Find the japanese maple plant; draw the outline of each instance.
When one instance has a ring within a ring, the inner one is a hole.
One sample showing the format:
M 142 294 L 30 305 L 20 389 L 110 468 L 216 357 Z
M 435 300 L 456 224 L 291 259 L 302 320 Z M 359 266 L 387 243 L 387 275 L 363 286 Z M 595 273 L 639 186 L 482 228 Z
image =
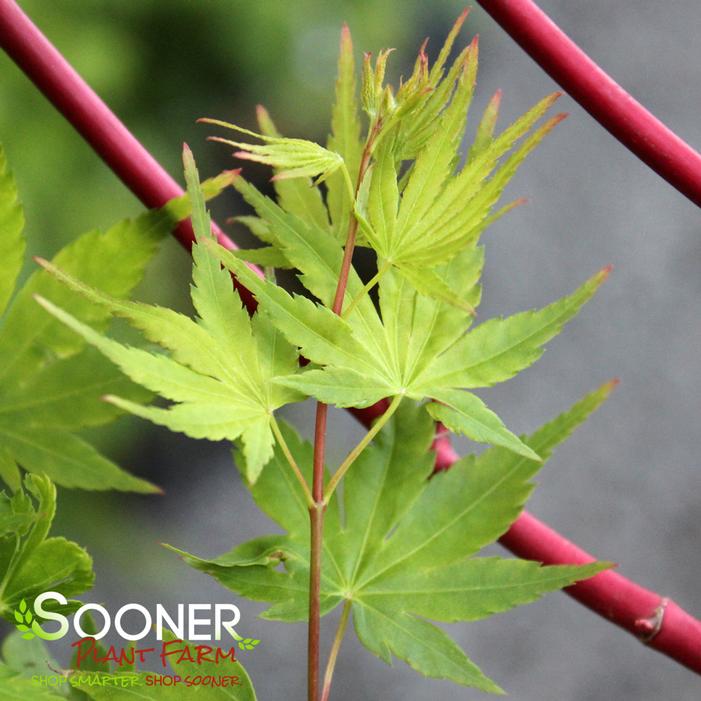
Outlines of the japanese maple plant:
M 154 492 L 156 487 L 123 471 L 73 433 L 128 412 L 196 439 L 233 441 L 236 463 L 255 502 L 285 533 L 260 536 L 210 560 L 170 547 L 187 563 L 242 597 L 269 603 L 265 619 L 308 623 L 308 701 L 328 700 L 335 666 L 350 620 L 362 645 L 389 664 L 395 656 L 421 674 L 496 693 L 501 691 L 435 622 L 474 621 L 531 601 L 609 568 L 607 563 L 544 566 L 532 561 L 479 556 L 480 551 L 506 533 L 533 489 L 532 479 L 557 446 L 606 399 L 615 383 L 606 383 L 531 435 L 516 437 L 473 391 L 504 382 L 537 361 L 545 346 L 596 292 L 610 270 L 598 271 L 566 297 L 538 310 L 477 322 L 483 260 L 482 231 L 520 203 L 499 204 L 502 193 L 520 164 L 565 115 L 548 116 L 558 95 L 547 96 L 507 128 L 498 131 L 499 93 L 490 101 L 462 151 L 478 66 L 476 39 L 449 61 L 465 15 L 455 23 L 432 66 L 421 48 L 412 73 L 393 88 L 384 81 L 390 51 L 364 56 L 358 80 L 350 32 L 343 28 L 331 136 L 326 146 L 280 135 L 266 111 L 258 108 L 258 133 L 217 119 L 204 119 L 239 161 L 254 160 L 271 167 L 276 198 L 262 193 L 237 169 L 201 184 L 190 148 L 182 152 L 188 196 L 105 232 L 87 234 L 41 265 L 10 305 L 0 332 L 0 472 L 11 493 L 2 497 L 3 577 L 0 592 L 3 614 L 12 620 L 23 602 L 52 586 L 73 597 L 92 587 L 92 565 L 84 549 L 63 539 L 47 537 L 55 502 L 54 483 L 68 487 Z M 194 232 L 192 294 L 195 318 L 128 298 L 163 235 L 191 213 Z M 4 157 L 0 182 L 0 245 L 6 256 L 0 275 L 0 309 L 8 303 L 23 259 L 22 215 Z M 205 200 L 232 186 L 251 208 L 237 220 L 263 242 L 259 248 L 227 250 L 214 237 Z M 375 421 L 339 465 L 326 464 L 328 407 L 348 407 Z M 437 424 L 489 447 L 436 472 L 434 445 Z M 311 398 L 317 403 L 312 444 L 277 414 L 282 407 Z M 338 607 L 341 618 L 321 676 L 320 621 Z M 106 334 L 111 317 L 126 319 L 149 344 L 127 345 Z M 308 294 L 290 294 L 275 279 L 278 269 L 293 269 Z M 363 279 L 352 264 L 358 246 L 372 250 L 377 266 Z M 255 306 L 232 285 L 232 276 L 255 297 Z M 250 683 L 235 698 L 255 698 Z

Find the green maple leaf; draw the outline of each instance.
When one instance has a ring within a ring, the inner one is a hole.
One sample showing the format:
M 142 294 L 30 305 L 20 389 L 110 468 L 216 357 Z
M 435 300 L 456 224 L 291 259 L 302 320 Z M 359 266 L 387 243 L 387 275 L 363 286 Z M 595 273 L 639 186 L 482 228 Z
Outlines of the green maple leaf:
M 52 314 L 112 361 L 133 381 L 173 402 L 169 408 L 140 405 L 122 397 L 106 397 L 112 404 L 131 413 L 195 438 L 241 440 L 248 479 L 254 481 L 271 456 L 274 439 L 271 423 L 273 410 L 302 398 L 299 392 L 272 383 L 272 377 L 291 372 L 297 363 L 297 353 L 265 318 L 256 315 L 251 319 L 233 289 L 230 275 L 224 271 L 206 243 L 212 240 L 210 226 L 191 153 L 186 149 L 184 158 L 189 192 L 193 205 L 193 225 L 198 238 L 192 252 L 194 262 L 192 300 L 198 316 L 196 320 L 168 309 L 119 299 L 105 294 L 46 262 L 42 263 L 55 277 L 99 307 L 128 320 L 150 340 L 170 351 L 168 355 L 122 344 L 94 330 L 58 306 L 42 299 L 41 304 Z
M 476 396 L 462 390 L 487 386 L 504 380 L 533 363 L 541 355 L 543 344 L 555 336 L 593 294 L 607 275 L 604 270 L 571 295 L 543 309 L 488 322 L 465 334 L 472 318 L 469 312 L 445 301 L 420 294 L 403 275 L 389 269 L 380 281 L 380 314 L 375 309 L 358 276 L 351 269 L 346 294 L 347 303 L 356 304 L 345 319 L 301 296 L 291 294 L 252 273 L 243 262 L 222 248 L 213 246 L 223 262 L 257 298 L 262 312 L 315 365 L 275 382 L 337 406 L 367 407 L 385 397 L 404 396 L 418 400 L 428 398 L 435 401 L 427 405 L 430 412 L 453 429 L 477 441 L 500 445 L 533 458 L 534 454 Z M 327 306 L 333 295 L 342 257 L 342 247 L 325 231 L 286 212 L 239 177 L 233 182 L 268 226 L 272 242 L 301 273 L 300 281 Z M 473 244 L 439 268 L 442 281 L 458 295 L 476 305 L 479 301 L 478 281 L 482 263 L 482 250 Z
M 507 184 L 525 158 L 562 118 L 556 115 L 529 136 L 498 169 L 499 161 L 545 112 L 554 101 L 552 96 L 544 100 L 474 155 L 457 174 L 453 174 L 473 90 L 477 59 L 468 53 L 453 99 L 440 118 L 438 127 L 418 155 L 401 190 L 398 180 L 398 140 L 387 136 L 377 149 L 374 165 L 364 182 L 356 208 L 366 242 L 377 252 L 379 269 L 394 266 L 424 293 L 458 305 L 465 304 L 435 273 L 436 266 L 447 262 L 464 248 L 477 240 L 484 229 L 499 216 L 511 209 L 511 204 L 495 214 L 493 208 Z
M 15 622 L 17 610 L 23 614 L 23 623 L 29 622 L 27 604 L 44 591 L 57 590 L 67 597 L 75 596 L 92 588 L 94 578 L 91 557 L 78 544 L 61 537 L 47 537 L 56 512 L 56 488 L 46 476 L 27 474 L 24 481 L 25 490 L 18 490 L 11 498 L 0 492 L 0 570 L 2 577 L 0 584 L 0 614 L 8 620 Z M 77 603 L 69 600 L 68 606 L 60 607 L 66 612 L 77 609 Z
M 429 67 L 429 61 L 422 46 L 416 61 L 412 75 L 398 88 L 396 98 L 398 115 L 405 118 L 400 120 L 400 155 L 403 160 L 415 158 L 440 125 L 440 118 L 450 102 L 464 65 L 473 62 L 476 70 L 478 42 L 476 37 L 469 46 L 461 51 L 446 74 L 447 61 L 468 13 L 466 9 L 458 18 L 449 32 L 433 65 Z
M 52 670 L 58 669 L 58 663 L 53 660 L 43 641 L 37 637 L 28 640 L 19 632 L 15 631 L 6 636 L 2 643 L 2 660 L 0 664 L 0 698 L 20 699 L 49 698 L 66 698 L 58 694 L 49 696 L 47 691 L 46 697 L 40 695 L 34 696 L 32 691 L 39 693 L 43 690 L 37 685 L 30 682 L 32 676 L 39 674 L 51 674 Z
M 491 321 L 466 334 L 480 297 L 479 277 L 484 253 L 477 243 L 483 228 L 514 205 L 508 205 L 495 214 L 491 210 L 517 167 L 561 117 L 555 117 L 528 135 L 556 97 L 547 97 L 499 135 L 494 135 L 499 99 L 493 99 L 485 110 L 470 157 L 459 173 L 454 173 L 477 72 L 477 44 L 473 41 L 446 71 L 447 57 L 462 23 L 462 16 L 453 28 L 432 70 L 421 56 L 412 78 L 403 84 L 381 130 L 371 166 L 358 193 L 355 211 L 365 235 L 364 243 L 373 247 L 378 255 L 378 273 L 365 286 L 351 266 L 341 319 L 303 297 L 289 294 L 253 274 L 244 263 L 254 258 L 216 248 L 221 260 L 256 296 L 262 312 L 313 364 L 291 376 L 274 381 L 338 407 L 367 407 L 385 397 L 405 396 L 418 401 L 429 399 L 428 411 L 451 428 L 477 441 L 505 447 L 532 458 L 536 457 L 477 396 L 463 390 L 489 386 L 506 379 L 534 363 L 546 344 L 594 293 L 607 274 L 603 270 L 573 294 L 541 310 Z M 233 184 L 257 214 L 246 221 L 268 246 L 263 255 L 281 267 L 298 269 L 302 284 L 328 308 L 333 301 L 344 252 L 322 216 L 286 193 L 278 205 L 239 176 Z M 343 132 L 352 144 L 357 136 L 350 37 L 343 31 L 339 76 L 339 121 L 352 126 Z M 365 72 L 363 92 L 381 89 L 387 53 L 382 55 L 371 76 Z M 406 143 L 421 144 L 406 176 L 398 180 Z M 379 281 L 379 314 L 366 292 Z M 409 137 L 403 126 L 418 124 L 428 113 L 427 122 Z M 274 126 L 264 118 L 262 123 L 274 134 Z
M 474 91 L 478 59 L 478 45 L 476 39 L 461 52 L 446 72 L 447 59 L 465 18 L 464 12 L 450 32 L 434 65 L 429 69 L 428 60 L 422 48 L 411 76 L 402 83 L 395 97 L 390 88 L 382 85 L 388 52 L 381 52 L 374 70 L 366 59 L 362 91 L 365 102 L 375 106 L 366 108 L 380 131 L 374 145 L 373 164 L 363 179 L 354 208 L 361 225 L 360 245 L 368 245 L 376 251 L 380 270 L 395 266 L 422 293 L 460 306 L 470 304 L 457 296 L 442 280 L 436 269 L 478 238 L 484 229 L 520 201 L 493 212 L 494 206 L 521 163 L 563 116 L 556 116 L 528 135 L 553 102 L 557 95 L 547 97 L 498 136 L 493 137 L 500 100 L 491 101 L 480 123 L 469 157 L 462 168 L 456 172 L 467 115 Z
M 207 118 L 198 121 L 223 127 L 252 136 L 263 141 L 263 145 L 235 141 L 218 137 L 210 137 L 210 139 L 242 149 L 235 153 L 236 157 L 272 166 L 276 169 L 275 179 L 280 180 L 295 178 L 317 177 L 317 182 L 324 180 L 343 166 L 344 161 L 341 155 L 308 140 L 260 134 L 228 122 Z
M 314 184 L 310 178 L 283 179 L 277 178 L 273 180 L 275 190 L 282 207 L 287 211 L 313 222 L 324 229 L 328 229 L 330 225 L 328 214 L 320 189 Z M 260 129 L 265 136 L 280 137 L 279 133 L 268 113 L 261 105 L 257 107 L 257 116 Z M 330 150 L 338 150 L 330 147 Z M 340 149 L 338 153 L 344 153 Z
M 117 393 L 135 402 L 144 400 L 148 395 L 92 349 L 86 350 L 84 341 L 40 308 L 32 297 L 38 294 L 68 309 L 81 322 L 97 330 L 105 329 L 109 321 L 109 312 L 77 295 L 43 271 L 36 271 L 14 297 L 2 320 L 0 331 L 0 476 L 12 489 L 18 489 L 21 481 L 18 465 L 31 472 L 45 473 L 60 485 L 88 489 L 114 489 L 147 492 L 157 491 L 156 487 L 127 473 L 102 455 L 74 432 L 87 426 L 99 426 L 112 420 L 122 411 L 99 400 L 103 394 Z M 177 222 L 190 214 L 189 201 L 181 198 L 161 209 L 148 212 L 134 220 L 122 221 L 105 232 L 93 231 L 78 238 L 55 256 L 54 264 L 117 298 L 126 297 L 142 278 L 146 265 L 156 251 L 160 242 Z M 0 149 L 0 249 L 3 255 L 3 267 L 0 273 L 0 316 L 5 311 L 21 269 L 24 256 L 23 217 L 15 186 Z M 217 194 L 231 178 L 226 176 L 207 184 L 208 197 Z M 109 260 L 109 274 L 104 271 L 104 260 Z
M 432 476 L 434 454 L 428 449 L 434 436 L 433 424 L 418 406 L 405 404 L 346 476 L 343 499 L 344 522 L 339 516 L 339 498 L 334 494 L 329 505 L 325 528 L 321 597 L 322 615 L 344 602 L 351 606 L 356 632 L 364 646 L 389 664 L 395 655 L 426 676 L 439 677 L 492 692 L 499 691 L 445 632 L 430 622 L 474 621 L 536 600 L 542 595 L 598 573 L 610 565 L 601 562 L 583 566 L 544 566 L 524 560 L 474 557 L 482 549 L 503 534 L 519 514 L 533 487 L 532 479 L 543 464 L 497 447 L 462 459 L 449 470 Z M 207 573 L 242 596 L 271 603 L 263 618 L 287 621 L 303 620 L 307 617 L 309 561 L 307 505 L 300 487 L 290 476 L 282 454 L 278 453 L 252 491 L 253 499 L 287 533 L 254 539 L 211 561 L 178 551 L 191 566 Z M 602 403 L 614 386 L 610 382 L 523 441 L 544 458 Z M 308 477 L 311 470 L 311 447 L 285 426 L 287 442 Z

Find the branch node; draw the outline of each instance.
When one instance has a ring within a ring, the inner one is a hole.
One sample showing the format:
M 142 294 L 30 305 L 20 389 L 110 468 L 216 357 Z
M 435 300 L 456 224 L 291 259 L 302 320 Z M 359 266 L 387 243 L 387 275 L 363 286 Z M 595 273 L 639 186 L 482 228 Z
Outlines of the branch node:
M 659 634 L 663 626 L 666 609 L 670 602 L 669 598 L 663 597 L 651 617 L 637 619 L 634 624 L 635 631 L 638 638 L 642 643 L 646 645 L 650 644 L 655 637 Z

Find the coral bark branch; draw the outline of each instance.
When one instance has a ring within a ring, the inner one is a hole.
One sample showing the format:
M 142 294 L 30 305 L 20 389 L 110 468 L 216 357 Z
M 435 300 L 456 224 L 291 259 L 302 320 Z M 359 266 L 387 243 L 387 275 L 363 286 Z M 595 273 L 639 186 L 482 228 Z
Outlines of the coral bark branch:
M 642 587 L 614 571 L 605 571 L 566 590 L 573 598 L 639 638 L 641 642 L 671 657 L 696 672 L 701 674 L 701 622 L 693 617 L 674 602 Z M 582 564 L 592 562 L 595 558 L 528 513 L 523 513 L 499 542 L 520 557 L 542 562 L 546 564 Z
M 574 99 L 617 139 L 652 169 L 697 205 L 701 207 L 701 155 L 672 131 L 627 92 L 566 35 L 532 0 L 477 0 L 483 9 Z
M 140 201 L 149 208 L 160 207 L 173 198 L 183 195 L 184 190 L 133 135 L 13 0 L 0 0 L 0 46 Z M 174 235 L 188 251 L 195 239 L 191 223 L 188 219 L 175 228 Z M 212 222 L 212 230 L 220 244 L 226 248 L 233 249 L 237 247 L 216 224 Z M 236 285 L 249 311 L 255 309 L 255 301 L 248 290 Z
M 13 0 L 0 0 L 0 45 L 21 68 L 143 203 L 149 207 L 161 206 L 169 199 L 182 193 L 179 186 L 125 128 L 24 14 Z M 701 623 L 675 604 L 614 572 L 605 572 L 568 590 L 568 594 L 605 618 L 627 630 L 653 648 L 701 674 Z M 575 564 L 591 561 L 591 556 L 525 511 L 500 541 L 518 556 L 551 564 Z M 438 468 L 447 468 L 457 458 L 446 435 L 440 435 L 434 444 Z M 525 8 L 532 2 L 491 0 L 487 4 L 495 17 L 506 22 L 509 6 Z M 353 410 L 353 414 L 367 425 L 388 407 L 384 400 L 368 410 Z M 701 195 L 701 165 L 686 170 L 686 183 Z M 175 235 L 188 248 L 192 235 L 182 228 Z M 232 248 L 232 243 L 220 235 L 220 242 Z M 692 151 L 692 163 L 698 163 L 698 154 Z M 669 181 L 683 191 L 680 182 Z M 540 31 L 547 34 L 550 22 Z M 518 19 L 518 14 L 512 14 L 512 23 Z

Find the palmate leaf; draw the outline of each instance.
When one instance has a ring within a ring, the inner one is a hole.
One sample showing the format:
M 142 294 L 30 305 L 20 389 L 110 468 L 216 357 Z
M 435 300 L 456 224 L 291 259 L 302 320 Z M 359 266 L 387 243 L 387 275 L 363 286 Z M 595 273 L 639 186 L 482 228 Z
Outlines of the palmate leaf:
M 287 212 L 312 222 L 321 228 L 328 229 L 329 225 L 328 213 L 319 188 L 308 178 L 280 179 L 273 180 L 276 193 L 281 205 Z M 260 104 L 257 109 L 257 117 L 260 130 L 263 135 L 271 137 L 281 137 L 275 125 L 266 110 Z M 345 188 L 345 183 L 341 185 Z
M 198 121 L 223 127 L 252 136 L 263 141 L 264 145 L 244 143 L 218 137 L 210 137 L 210 139 L 241 149 L 234 154 L 241 159 L 259 162 L 274 167 L 277 171 L 274 179 L 280 180 L 292 178 L 317 178 L 318 182 L 327 178 L 345 164 L 342 156 L 315 143 L 304 139 L 289 138 L 260 134 L 228 122 L 206 118 Z
M 13 612 L 20 604 L 22 600 L 31 601 L 39 594 L 45 591 L 56 590 L 68 597 L 79 595 L 92 587 L 94 578 L 91 557 L 77 544 L 60 537 L 47 537 L 54 518 L 56 507 L 56 488 L 46 476 L 31 474 L 25 477 L 25 492 L 19 492 L 9 501 L 4 495 L 0 495 L 0 501 L 3 505 L 0 521 L 0 571 L 2 575 L 0 589 L 0 615 L 13 622 Z M 12 531 L 6 530 L 7 523 L 21 521 L 21 526 Z M 66 610 L 76 609 L 75 602 L 69 601 Z
M 408 218 L 404 226 L 398 229 L 397 249 L 402 253 L 398 263 L 405 262 L 418 268 L 448 259 L 465 244 L 477 239 L 501 194 L 523 160 L 562 119 L 564 115 L 558 115 L 550 119 L 528 136 L 498 168 L 499 160 L 509 152 L 519 139 L 525 136 L 553 103 L 558 95 L 551 95 L 542 100 L 496 138 L 473 160 L 468 162 L 458 174 L 447 179 L 439 195 L 426 204 L 427 216 L 420 219 Z M 430 143 L 424 152 L 430 156 Z
M 544 344 L 560 332 L 565 324 L 575 316 L 581 308 L 595 293 L 608 276 L 612 268 L 608 267 L 593 276 L 573 293 L 539 310 L 527 311 L 505 318 L 491 319 L 460 338 L 447 352 L 432 362 L 417 378 L 417 385 L 434 388 L 463 387 L 468 388 L 485 387 L 507 380 L 537 360 L 542 354 Z
M 500 445 L 532 458 L 536 457 L 476 396 L 457 390 L 486 386 L 507 378 L 531 364 L 542 354 L 542 345 L 559 332 L 566 321 L 572 318 L 607 276 L 604 270 L 571 295 L 541 310 L 490 322 L 463 336 L 471 318 L 467 311 L 417 293 L 404 276 L 389 270 L 380 281 L 380 316 L 366 297 L 345 320 L 305 298 L 292 295 L 255 275 L 240 261 L 220 247 L 214 247 L 222 261 L 258 299 L 261 311 L 309 359 L 318 365 L 275 380 L 279 384 L 315 397 L 320 401 L 339 406 L 367 407 L 386 396 L 405 395 L 413 399 L 433 399 L 451 406 L 428 405 L 432 414 L 441 413 L 452 428 L 477 441 Z M 279 233 L 283 253 L 303 272 L 301 280 L 324 301 L 332 288 L 333 272 L 340 264 L 341 248 L 331 240 L 315 248 L 324 254 L 310 252 L 309 229 L 289 216 L 277 223 L 270 214 L 271 234 Z M 482 262 L 481 248 L 469 247 L 441 270 L 442 279 L 462 298 L 479 301 L 476 285 Z M 494 378 L 494 382 L 464 381 L 467 376 L 461 350 L 470 346 L 485 351 L 479 368 L 484 378 Z M 276 206 L 268 200 L 263 203 L 243 180 L 235 183 L 257 202 L 259 214 Z M 349 290 L 356 289 L 362 284 L 351 275 Z
M 33 274 L 13 299 L 0 328 L 0 477 L 15 491 L 21 484 L 20 466 L 33 473 L 45 473 L 59 485 L 89 489 L 114 489 L 147 492 L 157 491 L 154 486 L 123 471 L 71 431 L 108 422 L 121 412 L 100 402 L 100 395 L 115 392 L 137 403 L 149 396 L 93 351 L 86 351 L 82 340 L 43 311 L 32 299 L 37 293 L 69 309 L 81 322 L 102 330 L 109 321 L 109 313 L 76 295 L 42 270 Z M 60 267 L 118 298 L 126 297 L 142 278 L 145 268 L 161 241 L 178 221 L 189 215 L 190 205 L 187 198 L 180 198 L 162 209 L 148 212 L 134 220 L 120 222 L 106 232 L 93 231 L 80 237 L 57 254 L 53 261 Z M 0 272 L 0 310 L 4 309 L 20 270 L 24 249 L 21 209 L 17 203 L 17 193 L 0 151 L 0 250 L 5 251 Z M 233 176 L 226 175 L 208 182 L 205 189 L 208 198 L 217 195 Z M 109 275 L 104 273 L 103 260 L 110 260 Z
M 115 406 L 111 406 L 99 400 L 104 394 L 117 392 L 136 402 L 147 399 L 148 395 L 91 349 L 52 363 L 28 378 L 24 385 L 11 389 L 0 396 L 0 433 L 2 437 L 5 468 L 0 470 L 3 480 L 15 491 L 21 481 L 18 464 L 30 472 L 44 473 L 63 486 L 97 490 L 112 489 L 146 492 L 158 491 L 156 487 L 127 473 L 102 455 L 83 439 L 70 432 L 90 426 L 100 426 L 116 418 L 122 412 Z
M 98 329 L 105 329 L 111 315 L 108 311 L 82 298 L 44 272 L 38 271 L 31 275 L 26 284 L 15 297 L 4 319 L 0 336 L 0 385 L 4 388 L 24 382 L 28 376 L 47 363 L 47 359 L 54 357 L 64 358 L 76 353 L 84 348 L 84 342 L 39 308 L 32 297 L 39 294 L 63 306 L 69 307 L 78 319 Z M 188 198 L 180 197 L 161 209 L 147 212 L 133 220 L 121 221 L 106 232 L 92 231 L 78 238 L 59 252 L 51 261 L 66 272 L 117 298 L 127 297 L 141 279 L 148 262 L 156 251 L 159 244 L 179 221 L 189 216 L 191 210 Z M 225 174 L 209 182 L 207 186 L 208 197 L 216 196 L 230 181 L 232 174 Z M 110 260 L 110 275 L 105 275 L 103 260 Z
M 2 655 L 3 673 L 0 677 L 0 690 L 11 677 L 17 680 L 22 678 L 28 679 L 37 674 L 49 674 L 52 669 L 57 669 L 58 665 L 52 657 L 41 638 L 35 637 L 30 640 L 25 638 L 19 631 L 15 631 L 2 640 Z M 34 685 L 35 689 L 40 690 L 38 686 Z M 26 698 L 17 696 L 13 698 Z
M 518 139 L 524 136 L 552 104 L 554 97 L 546 98 L 497 138 L 490 141 L 457 175 L 453 174 L 465 117 L 474 85 L 475 58 L 469 53 L 451 105 L 445 110 L 438 128 L 416 159 L 401 195 L 397 187 L 396 143 L 387 138 L 379 149 L 365 197 L 367 202 L 360 201 L 357 212 L 366 240 L 378 254 L 378 266 L 385 264 L 394 266 L 409 276 L 413 284 L 429 277 L 430 270 L 439 264 L 447 262 L 466 246 L 477 241 L 486 225 L 510 209 L 510 206 L 495 215 L 492 210 L 504 189 L 524 159 L 562 118 L 559 114 L 536 130 L 498 167 L 499 159 L 510 151 Z M 434 280 L 432 285 L 425 283 L 422 292 L 459 305 L 461 301 L 450 296 L 447 289 Z
M 517 517 L 533 488 L 532 479 L 543 464 L 497 447 L 459 461 L 448 471 L 431 476 L 434 456 L 429 450 L 434 434 L 432 422 L 417 405 L 402 405 L 395 416 L 358 460 L 346 477 L 343 499 L 344 523 L 339 518 L 337 498 L 334 494 L 325 528 L 321 599 L 323 615 L 344 601 L 351 601 L 356 632 L 363 645 L 389 664 L 395 655 L 426 676 L 444 678 L 492 692 L 500 691 L 443 631 L 430 622 L 474 621 L 535 600 L 544 594 L 589 577 L 610 566 L 602 562 L 580 567 L 560 566 L 543 567 L 528 561 L 473 557 L 502 534 Z M 242 596 L 272 604 L 263 617 L 288 622 L 307 618 L 309 561 L 307 508 L 300 488 L 289 476 L 282 454 L 277 454 L 251 493 L 258 504 L 286 531 L 286 535 L 272 535 L 250 541 L 211 561 L 180 552 L 186 562 Z M 544 458 L 602 403 L 614 385 L 608 383 L 523 441 Z M 308 477 L 311 470 L 311 448 L 285 426 L 287 442 Z
M 429 70 L 427 57 L 422 47 L 412 75 L 400 87 L 382 119 L 382 128 L 375 146 L 373 164 L 360 187 L 355 209 L 364 236 L 359 245 L 369 245 L 377 252 L 379 269 L 394 265 L 422 293 L 460 306 L 468 303 L 455 295 L 435 271 L 436 266 L 448 261 L 467 245 L 475 242 L 486 227 L 513 207 L 515 203 L 494 211 L 494 207 L 505 187 L 525 158 L 564 116 L 558 115 L 532 131 L 557 96 L 548 96 L 496 138 L 494 132 L 500 96 L 490 102 L 478 129 L 474 145 L 464 167 L 456 173 L 460 146 L 475 84 L 478 58 L 478 45 L 476 39 L 460 53 L 446 74 L 447 58 L 466 16 L 464 12 L 452 28 L 434 66 Z M 372 81 L 377 94 L 378 71 L 383 75 L 379 60 L 374 73 L 365 72 L 364 84 Z M 405 172 L 398 182 L 400 169 Z
M 266 197 L 241 176 L 232 183 L 256 212 L 260 222 L 264 225 L 267 241 L 288 261 L 290 266 L 298 269 L 301 273 L 300 280 L 310 292 L 328 306 L 332 304 L 338 279 L 343 253 L 340 243 L 327 231 L 286 211 L 272 200 Z M 355 271 L 351 268 L 344 303 L 349 305 L 359 296 L 355 311 L 349 322 L 353 328 L 355 336 L 371 355 L 382 358 L 388 353 L 383 340 L 382 326 L 370 299 L 362 294 L 363 283 Z
M 420 49 L 412 75 L 399 88 L 397 92 L 398 114 L 405 118 L 400 121 L 400 158 L 413 160 L 440 125 L 440 116 L 450 101 L 461 66 L 469 52 L 473 52 L 476 60 L 476 54 L 478 41 L 476 36 L 471 44 L 458 55 L 447 75 L 445 69 L 450 53 L 468 15 L 467 8 L 457 19 L 447 36 L 435 62 L 430 68 L 424 45 Z
M 122 344 L 99 333 L 56 305 L 40 298 L 41 304 L 57 319 L 105 355 L 136 383 L 175 403 L 169 407 L 143 406 L 121 396 L 111 396 L 107 399 L 117 407 L 195 438 L 238 440 L 242 443 L 248 479 L 254 482 L 271 456 L 274 439 L 270 424 L 273 410 L 302 397 L 297 391 L 272 384 L 271 378 L 291 372 L 297 363 L 297 353 L 266 320 L 257 316 L 251 319 L 233 288 L 230 275 L 223 270 L 205 242 L 211 240 L 210 223 L 204 204 L 192 155 L 186 147 L 184 157 L 189 192 L 193 203 L 193 225 L 198 238 L 192 252 L 194 262 L 192 298 L 198 318 L 194 320 L 168 309 L 117 299 L 88 286 L 45 261 L 41 264 L 60 281 L 109 312 L 127 319 L 151 341 L 170 351 L 170 356 Z

